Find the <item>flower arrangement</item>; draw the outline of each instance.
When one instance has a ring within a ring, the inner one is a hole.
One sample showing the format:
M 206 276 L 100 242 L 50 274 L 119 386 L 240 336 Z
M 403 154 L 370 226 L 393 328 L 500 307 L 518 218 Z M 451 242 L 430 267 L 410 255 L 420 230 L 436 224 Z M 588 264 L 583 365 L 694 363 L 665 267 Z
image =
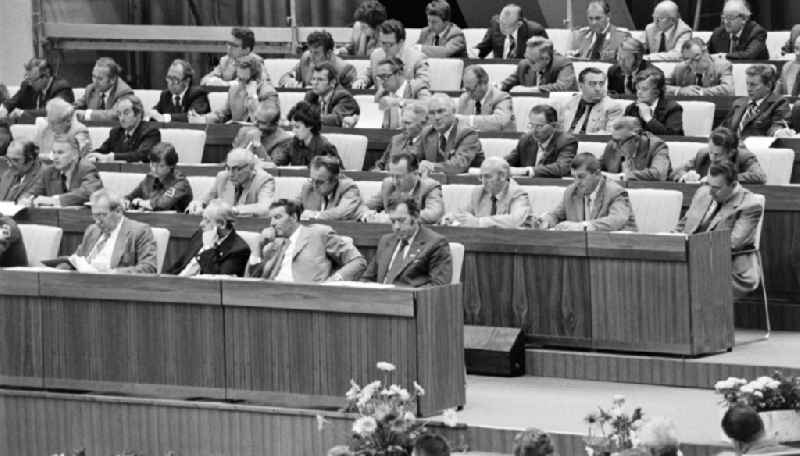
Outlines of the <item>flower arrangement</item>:
M 730 407 L 741 404 L 750 406 L 759 412 L 778 410 L 796 410 L 800 412 L 800 377 L 787 377 L 776 371 L 772 377 L 763 376 L 749 382 L 743 378 L 730 377 L 725 380 L 720 380 L 714 385 L 715 391 L 723 397 L 722 404 Z
M 586 444 L 586 451 L 589 456 L 598 455 L 609 455 L 634 447 L 635 431 L 644 416 L 641 407 L 636 407 L 630 415 L 624 412 L 625 397 L 621 395 L 614 395 L 612 405 L 608 410 L 598 407 L 598 412 L 594 412 L 587 415 L 584 420 L 589 426 L 588 435 L 584 440 Z

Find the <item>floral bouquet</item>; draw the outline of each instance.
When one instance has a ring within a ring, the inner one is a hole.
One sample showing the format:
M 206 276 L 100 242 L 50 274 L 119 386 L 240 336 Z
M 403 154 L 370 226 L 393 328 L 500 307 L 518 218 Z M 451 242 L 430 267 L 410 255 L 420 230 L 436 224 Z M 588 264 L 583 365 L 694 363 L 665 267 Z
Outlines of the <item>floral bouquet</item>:
M 759 412 L 778 410 L 795 410 L 800 411 L 800 377 L 787 377 L 776 371 L 772 377 L 763 376 L 749 382 L 745 379 L 732 377 L 716 382 L 714 391 L 723 396 L 722 404 L 730 407 L 741 404 L 750 406 Z
M 621 395 L 615 395 L 611 406 L 608 410 L 598 407 L 598 412 L 594 412 L 587 415 L 584 420 L 589 426 L 588 435 L 584 440 L 586 444 L 586 451 L 589 456 L 598 455 L 609 455 L 634 447 L 634 432 L 643 417 L 642 409 L 638 407 L 629 415 L 624 412 L 625 397 Z

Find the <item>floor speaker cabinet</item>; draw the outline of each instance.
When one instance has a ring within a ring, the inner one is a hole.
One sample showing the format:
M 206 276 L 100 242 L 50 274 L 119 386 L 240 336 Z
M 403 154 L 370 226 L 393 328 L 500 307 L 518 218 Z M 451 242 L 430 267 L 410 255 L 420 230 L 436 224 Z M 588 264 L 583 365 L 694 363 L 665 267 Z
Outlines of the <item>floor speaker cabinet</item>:
M 523 333 L 519 328 L 464 325 L 464 332 L 465 360 L 467 372 L 473 374 L 499 376 L 520 376 L 525 374 L 525 349 Z

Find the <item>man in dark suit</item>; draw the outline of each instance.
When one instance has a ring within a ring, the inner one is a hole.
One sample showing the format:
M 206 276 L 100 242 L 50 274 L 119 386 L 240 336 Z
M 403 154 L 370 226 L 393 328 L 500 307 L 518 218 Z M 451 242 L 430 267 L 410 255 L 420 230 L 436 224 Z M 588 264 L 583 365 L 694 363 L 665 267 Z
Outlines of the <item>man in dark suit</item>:
M 577 151 L 578 145 L 577 139 L 570 133 L 562 131 L 559 127 L 556 110 L 551 106 L 543 104 L 532 107 L 529 116 L 530 131 L 520 138 L 516 147 L 505 159 L 513 167 L 528 167 L 528 175 L 539 177 L 562 177 L 570 175 L 570 164 Z
M 80 206 L 87 202 L 92 194 L 103 186 L 94 164 L 80 158 L 78 141 L 73 137 L 58 138 L 53 144 L 51 153 L 52 165 L 44 168 L 30 190 L 22 195 L 21 199 L 25 205 L 46 206 Z
M 427 5 L 425 10 L 428 26 L 421 30 L 417 43 L 421 52 L 430 58 L 467 58 L 466 43 L 463 31 L 450 20 L 451 10 L 449 3 L 444 0 L 432 0 Z
M 514 4 L 505 5 L 499 15 L 493 16 L 490 20 L 489 26 L 483 39 L 476 47 L 479 52 L 479 58 L 486 58 L 491 51 L 495 59 L 522 59 L 526 50 L 524 45 L 531 37 L 536 36 L 548 37 L 546 30 L 539 24 L 523 17 L 521 6 Z
M 29 141 L 15 140 L 9 145 L 6 157 L 9 163 L 9 168 L 3 172 L 0 178 L 0 200 L 16 202 L 24 193 L 29 192 L 38 178 L 43 168 L 38 153 L 38 149 L 35 143 Z
M 728 128 L 736 133 L 740 140 L 750 136 L 773 136 L 778 132 L 786 128 L 790 113 L 790 108 L 786 99 L 773 93 L 777 78 L 777 73 L 773 65 L 761 64 L 756 64 L 747 68 L 746 72 L 748 96 L 734 100 L 728 115 L 720 125 Z
M 382 182 L 381 191 L 366 202 L 367 210 L 361 210 L 360 221 L 371 223 L 387 223 L 391 220 L 385 210 L 392 199 L 402 199 L 411 198 L 415 200 L 420 211 L 419 219 L 424 223 L 434 224 L 439 222 L 444 213 L 444 206 L 441 185 L 437 180 L 420 175 L 416 155 L 401 152 L 391 157 L 388 167 L 388 176 Z
M 573 64 L 570 59 L 555 53 L 553 42 L 549 39 L 537 36 L 530 39 L 526 44 L 525 58 L 519 62 L 514 72 L 499 84 L 502 91 L 508 91 L 517 86 L 525 86 L 527 91 L 536 92 L 571 91 L 577 88 Z
M 698 182 L 703 183 L 708 180 L 708 174 L 711 164 L 722 161 L 729 161 L 734 164 L 738 177 L 739 182 L 745 184 L 755 184 L 762 185 L 766 183 L 767 177 L 760 165 L 756 155 L 749 151 L 743 145 L 739 145 L 738 139 L 732 131 L 724 127 L 718 127 L 711 132 L 707 146 L 700 148 L 694 158 L 690 159 L 675 170 L 671 177 L 674 181 L 683 182 Z
M 619 28 L 611 24 L 611 9 L 608 0 L 590 0 L 587 5 L 586 16 L 588 25 L 572 32 L 572 42 L 568 56 L 596 61 L 615 62 L 620 43 L 631 34 L 627 31 Z
M 636 95 L 636 90 L 635 83 L 637 75 L 646 70 L 652 68 L 656 68 L 651 63 L 643 58 L 645 50 L 644 44 L 635 38 L 629 37 L 624 40 L 618 51 L 616 63 L 607 69 L 607 91 L 612 95 Z
M 452 277 L 452 259 L 448 242 L 443 236 L 421 225 L 419 218 L 420 211 L 415 199 L 396 199 L 389 203 L 388 210 L 392 225 L 393 233 L 385 235 L 380 239 L 376 253 L 361 278 L 362 281 L 367 281 L 391 284 L 408 287 L 436 286 L 450 284 Z
M 107 121 L 114 120 L 115 114 L 112 108 L 121 97 L 128 95 L 133 95 L 133 91 L 120 76 L 122 69 L 113 59 L 106 57 L 101 57 L 96 62 L 92 72 L 92 83 L 87 86 L 82 97 L 75 101 L 76 115 L 80 121 Z
M 189 62 L 181 59 L 175 59 L 169 67 L 166 78 L 167 84 L 167 89 L 162 91 L 157 105 L 150 111 L 149 115 L 152 120 L 168 123 L 172 121 L 179 122 L 188 122 L 188 112 L 192 111 L 196 114 L 206 114 L 210 112 L 210 105 L 207 91 L 200 87 L 193 86 L 194 71 Z
M 420 133 L 419 149 L 420 165 L 423 174 L 434 171 L 444 172 L 450 174 L 464 173 L 471 167 L 479 167 L 484 157 L 477 130 L 471 128 L 458 125 L 455 115 L 455 103 L 449 96 L 443 93 L 435 93 L 428 104 L 429 117 L 431 124 Z
M 381 157 L 375 162 L 373 170 L 386 170 L 390 161 L 393 157 L 402 153 L 413 154 L 416 160 L 420 135 L 428 119 L 428 112 L 425 104 L 418 102 L 410 102 L 405 104 L 402 112 L 401 119 L 402 131 L 396 135 L 392 136 L 388 145 Z
M 27 254 L 21 233 L 16 223 L 13 219 L 0 213 L 0 267 L 11 267 L 28 266 Z
M 305 94 L 305 101 L 319 108 L 322 125 L 341 127 L 347 128 L 352 127 L 357 123 L 360 112 L 359 106 L 349 91 L 337 83 L 337 70 L 329 63 L 325 62 L 315 66 L 311 78 L 311 89 Z
M 17 118 L 22 115 L 25 110 L 30 110 L 33 117 L 43 116 L 46 102 L 53 98 L 59 97 L 70 103 L 74 103 L 74 95 L 70 84 L 64 79 L 55 77 L 51 65 L 45 59 L 33 58 L 25 64 L 25 78 L 16 94 L 5 100 L 0 108 L 0 118 L 6 113 L 13 119 Z
M 683 107 L 675 101 L 666 97 L 665 89 L 666 85 L 664 75 L 658 68 L 653 68 L 637 74 L 636 80 L 636 101 L 627 106 L 623 115 L 638 118 L 643 129 L 657 135 L 670 135 L 683 136 Z
M 769 54 L 766 44 L 767 32 L 764 28 L 750 18 L 751 12 L 746 2 L 739 0 L 731 0 L 726 2 L 722 14 L 722 24 L 714 30 L 709 40 L 708 49 L 711 54 L 721 53 L 726 55 L 729 60 L 769 60 Z
M 222 200 L 217 199 L 211 201 L 203 212 L 199 230 L 194 233 L 187 248 L 179 259 L 173 265 L 166 269 L 166 273 L 189 277 L 201 274 L 211 274 L 232 275 L 240 277 L 244 275 L 251 250 L 247 243 L 237 234 L 234 225 L 235 217 L 231 206 Z
M 123 160 L 129 162 L 149 162 L 149 155 L 153 147 L 161 141 L 160 130 L 153 124 L 143 120 L 144 112 L 141 100 L 133 94 L 119 99 L 114 108 L 120 125 L 110 130 L 108 139 L 98 148 L 86 156 L 90 160 L 94 160 L 103 162 L 117 160 Z

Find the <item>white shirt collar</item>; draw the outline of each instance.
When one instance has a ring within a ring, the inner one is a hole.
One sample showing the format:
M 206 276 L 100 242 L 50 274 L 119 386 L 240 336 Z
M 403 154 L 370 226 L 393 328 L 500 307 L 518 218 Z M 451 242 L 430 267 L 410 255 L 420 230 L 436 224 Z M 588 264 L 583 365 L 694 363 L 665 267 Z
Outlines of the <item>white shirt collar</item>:
M 404 80 L 400 87 L 394 92 L 394 95 L 403 99 L 404 93 L 408 84 L 408 80 Z

